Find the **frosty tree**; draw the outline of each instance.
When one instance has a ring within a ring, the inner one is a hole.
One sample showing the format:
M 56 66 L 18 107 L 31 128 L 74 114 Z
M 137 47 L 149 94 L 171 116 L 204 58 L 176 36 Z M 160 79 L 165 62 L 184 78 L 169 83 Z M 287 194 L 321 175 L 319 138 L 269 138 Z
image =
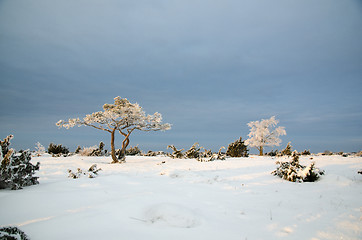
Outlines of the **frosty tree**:
M 250 147 L 256 147 L 259 151 L 261 157 L 263 154 L 263 150 L 265 146 L 279 146 L 282 140 L 278 137 L 286 134 L 285 127 L 279 127 L 275 128 L 279 121 L 275 119 L 275 116 L 273 116 L 269 119 L 263 119 L 260 121 L 252 121 L 247 124 L 250 128 L 249 138 L 244 143 Z
M 112 163 L 124 162 L 125 158 L 125 151 L 129 143 L 129 137 L 134 130 L 148 131 L 169 130 L 172 126 L 168 123 L 162 123 L 162 118 L 161 114 L 157 112 L 152 115 L 146 115 L 142 108 L 136 103 L 131 103 L 125 98 L 118 97 L 114 98 L 114 104 L 103 104 L 103 111 L 96 112 L 88 115 L 81 120 L 78 118 L 69 119 L 68 121 L 61 120 L 56 123 L 57 126 L 68 129 L 75 126 L 88 126 L 96 129 L 105 131 L 111 133 L 111 149 Z M 117 131 L 124 136 L 120 153 L 117 160 L 114 143 L 115 141 L 115 134 Z

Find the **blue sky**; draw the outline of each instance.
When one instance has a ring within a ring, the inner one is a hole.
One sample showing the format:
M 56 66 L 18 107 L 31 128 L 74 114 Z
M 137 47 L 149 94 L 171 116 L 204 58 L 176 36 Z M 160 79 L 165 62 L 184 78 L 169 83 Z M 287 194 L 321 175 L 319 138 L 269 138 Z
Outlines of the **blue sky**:
M 168 143 L 186 149 L 195 142 L 215 151 L 241 137 L 246 139 L 249 132 L 247 122 L 268 118 L 274 115 L 286 129 L 287 135 L 282 137 L 281 150 L 290 140 L 296 150 L 309 149 L 314 152 L 330 151 L 361 151 L 362 146 L 362 3 L 358 0 L 307 0 L 299 1 L 281 0 L 239 1 L 235 0 L 217 1 L 196 0 L 190 1 L 110 1 L 81 0 L 73 1 L 20 1 L 2 0 L 0 4 L 0 138 L 15 134 L 11 145 L 17 149 L 34 149 L 36 141 L 46 146 L 51 142 L 69 147 L 97 145 L 101 140 L 109 147 L 110 137 L 107 133 L 88 128 L 59 129 L 54 125 L 58 120 L 73 117 L 82 117 L 92 112 L 99 111 L 104 103 L 112 103 L 115 96 L 127 97 L 131 102 L 138 102 L 148 114 L 158 111 L 163 115 L 164 121 L 173 124 L 172 130 L 165 132 L 136 132 L 131 138 L 131 145 L 137 145 L 144 150 L 165 150 Z M 118 145 L 122 136 L 117 136 Z

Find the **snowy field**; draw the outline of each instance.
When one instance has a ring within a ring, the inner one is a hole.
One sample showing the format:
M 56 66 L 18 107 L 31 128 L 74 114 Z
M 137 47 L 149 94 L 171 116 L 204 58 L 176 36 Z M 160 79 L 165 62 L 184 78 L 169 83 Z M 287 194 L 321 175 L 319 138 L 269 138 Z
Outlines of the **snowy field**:
M 186 239 L 190 240 L 215 239 L 235 240 L 272 239 L 339 239 L 362 239 L 362 175 L 357 173 L 362 167 L 362 157 L 320 156 L 313 156 L 316 166 L 326 172 L 319 182 L 311 183 L 294 183 L 283 180 L 270 174 L 276 167 L 274 158 L 253 156 L 246 158 L 229 158 L 224 161 L 200 162 L 193 159 L 173 159 L 166 157 L 127 157 L 127 164 L 110 164 L 111 157 L 86 157 L 78 156 L 54 158 L 48 155 L 33 158 L 32 162 L 41 162 L 40 171 L 35 173 L 39 178 L 40 184 L 15 191 L 7 190 L 0 190 L 0 226 L 17 226 L 33 240 L 78 239 L 129 239 L 133 240 Z M 80 168 L 86 170 L 94 163 L 102 169 L 97 177 L 92 179 L 85 176 L 78 179 L 69 179 L 67 170 Z M 301 163 L 305 165 L 311 161 L 309 157 L 301 157 Z

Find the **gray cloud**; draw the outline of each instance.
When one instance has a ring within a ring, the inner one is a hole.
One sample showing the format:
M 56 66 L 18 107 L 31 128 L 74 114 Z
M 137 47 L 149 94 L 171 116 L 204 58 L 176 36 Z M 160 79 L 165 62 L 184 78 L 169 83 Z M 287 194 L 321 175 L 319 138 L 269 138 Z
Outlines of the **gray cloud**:
M 350 144 L 349 139 L 356 139 L 356 133 L 361 133 L 361 114 L 362 38 L 362 15 L 359 1 L 339 1 L 335 0 L 303 1 L 199 1 L 51 1 L 0 1 L 0 94 L 4 100 L 0 102 L 1 120 L 0 134 L 5 135 L 10 130 L 17 131 L 20 148 L 33 147 L 37 133 L 42 129 L 44 142 L 59 141 L 72 145 L 95 144 L 81 137 L 70 139 L 77 134 L 94 134 L 85 130 L 59 131 L 52 123 L 61 118 L 80 116 L 99 110 L 104 103 L 113 101 L 113 97 L 120 95 L 140 104 L 150 113 L 160 111 L 166 120 L 174 124 L 173 131 L 161 134 L 135 135 L 134 143 L 138 142 L 145 148 L 152 147 L 161 149 L 166 141 L 174 141 L 181 145 L 191 145 L 195 139 L 202 145 L 209 145 L 214 149 L 226 144 L 241 135 L 245 138 L 248 132 L 246 122 L 277 115 L 288 131 L 285 140 L 295 142 L 294 147 L 322 150 L 319 144 L 332 137 L 334 129 L 338 128 L 339 134 L 333 143 L 325 144 L 324 148 L 340 146 L 346 151 L 357 151 L 362 143 L 355 140 Z M 314 136 L 313 146 L 308 146 L 309 136 Z M 353 122 L 348 127 L 342 123 Z

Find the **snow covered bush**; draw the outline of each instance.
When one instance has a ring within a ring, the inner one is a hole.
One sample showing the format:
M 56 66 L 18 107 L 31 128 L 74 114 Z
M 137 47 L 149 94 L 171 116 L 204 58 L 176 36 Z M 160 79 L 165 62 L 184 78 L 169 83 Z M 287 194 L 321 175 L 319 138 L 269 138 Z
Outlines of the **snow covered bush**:
M 221 152 L 221 150 L 225 147 L 221 147 L 218 153 L 214 153 L 210 150 L 205 149 L 203 147 L 199 147 L 199 143 L 194 143 L 185 153 L 181 152 L 185 149 L 182 149 L 178 150 L 174 145 L 170 145 L 166 148 L 169 148 L 173 150 L 173 153 L 172 153 L 168 155 L 172 158 L 178 158 L 182 159 L 183 158 L 196 159 L 197 161 L 204 162 L 208 162 L 216 160 L 225 160 L 226 156 L 226 154 Z M 204 149 L 202 153 L 201 149 Z
M 83 156 L 105 156 L 107 154 L 107 150 L 104 150 L 104 148 L 105 144 L 102 142 L 100 142 L 99 146 L 85 147 L 84 148 L 79 150 L 77 147 L 76 153 L 77 152 Z
M 266 154 L 266 155 L 274 157 L 279 155 L 280 154 L 277 149 L 275 150 L 273 150 Z
M 277 161 L 276 164 L 279 165 L 276 170 L 273 171 L 272 174 L 286 180 L 293 182 L 312 182 L 316 181 L 321 177 L 319 176 L 324 175 L 324 171 L 319 169 L 315 167 L 315 163 L 314 162 L 312 163 L 308 166 L 304 166 L 299 163 L 299 156 L 295 153 L 297 152 L 293 152 L 292 156 L 292 160 L 289 162 L 285 162 Z
M 53 154 L 54 156 L 61 155 L 67 155 L 69 153 L 69 149 L 65 147 L 64 148 L 61 144 L 59 145 L 52 143 L 50 143 L 48 147 L 48 152 L 49 154 Z
M 205 158 L 209 158 L 213 156 L 213 152 L 210 150 L 204 149 L 204 152 L 200 152 L 200 157 Z
M 208 155 L 206 156 L 197 158 L 198 161 L 203 162 L 209 162 L 217 160 L 225 160 L 226 158 L 226 154 L 220 151 L 223 149 L 225 149 L 225 147 L 221 147 L 218 152 L 219 153 L 212 153 L 211 150 L 208 150 Z
M 146 115 L 142 108 L 136 103 L 131 103 L 125 98 L 118 97 L 114 98 L 114 104 L 103 104 L 103 111 L 101 111 L 86 115 L 82 120 L 78 118 L 68 119 L 68 121 L 60 120 L 55 124 L 60 128 L 63 127 L 67 129 L 77 126 L 89 126 L 96 129 L 108 132 L 111 134 L 111 149 L 112 163 L 125 162 L 126 149 L 130 142 L 129 137 L 134 130 L 149 131 L 156 131 L 160 130 L 162 131 L 171 129 L 171 125 L 167 123 L 162 123 L 162 115 L 157 112 L 152 115 Z M 115 134 L 117 131 L 124 136 L 122 143 L 122 147 L 117 158 L 114 142 L 115 142 Z
M 221 152 L 221 150 L 225 147 L 221 147 L 218 153 L 212 153 L 212 151 L 199 146 L 199 144 L 198 143 L 194 143 L 185 153 L 181 152 L 185 149 L 182 149 L 178 150 L 174 145 L 170 145 L 166 148 L 169 148 L 173 150 L 173 153 L 167 155 L 173 158 L 183 158 L 196 159 L 197 161 L 204 162 L 208 162 L 216 160 L 225 160 L 226 156 L 226 154 Z M 202 152 L 201 149 L 205 149 Z
M 165 152 L 161 151 L 154 151 L 150 150 L 145 154 L 142 155 L 145 156 L 167 156 L 167 155 Z
M 139 146 L 134 146 L 136 147 L 131 147 L 128 149 L 126 149 L 126 155 L 135 156 L 135 155 L 139 155 L 141 154 L 141 150 L 137 147 Z M 120 150 L 121 152 L 121 149 Z
M 269 119 L 263 119 L 260 121 L 252 121 L 247 124 L 251 129 L 249 135 L 248 133 L 249 138 L 245 142 L 246 145 L 250 147 L 256 147 L 259 151 L 260 156 L 264 155 L 263 154 L 263 150 L 265 146 L 279 146 L 281 142 L 279 136 L 286 135 L 285 127 L 280 127 L 273 129 L 279 122 L 279 120 L 276 120 L 274 115 Z
M 239 139 L 234 142 L 230 144 L 229 145 L 226 152 L 226 155 L 232 157 L 248 157 L 248 151 L 247 147 L 242 140 L 241 136 Z
M 223 150 L 221 149 L 225 149 L 226 148 L 222 146 L 219 150 L 217 154 L 216 159 L 221 160 L 225 160 L 226 158 L 226 153 L 221 151 Z
M 96 146 L 92 146 L 90 147 L 83 147 L 81 150 L 77 151 L 79 155 L 80 154 L 82 156 L 92 156 L 92 154 L 99 148 Z
M 28 236 L 22 231 L 19 228 L 15 227 L 3 227 L 1 228 L 0 229 L 0 239 L 7 240 L 29 240 Z
M 190 148 L 190 149 L 187 150 L 184 155 L 186 158 L 190 158 L 190 159 L 194 158 L 196 159 L 200 157 L 200 151 L 202 147 L 198 147 L 199 145 L 198 143 L 194 143 Z
M 168 145 L 167 148 L 168 150 L 169 148 L 173 150 L 173 153 L 171 153 L 170 157 L 175 158 L 183 158 L 184 156 L 185 155 L 181 152 L 185 149 L 181 149 L 179 150 L 173 145 Z
M 69 173 L 68 177 L 71 178 L 75 179 L 79 178 L 84 175 L 84 176 L 86 175 L 90 178 L 94 178 L 99 174 L 97 173 L 103 169 L 98 169 L 96 164 L 94 164 L 87 170 L 89 171 L 85 171 L 79 168 L 78 167 L 76 172 L 71 171 L 73 170 L 68 169 L 68 173 Z
M 22 189 L 22 187 L 27 186 L 38 184 L 38 177 L 34 177 L 33 175 L 35 171 L 39 170 L 39 161 L 35 166 L 31 162 L 31 153 L 28 151 L 21 151 L 17 153 L 14 149 L 9 149 L 10 141 L 13 137 L 11 134 L 2 141 L 0 139 L 0 160 L 1 164 L 0 169 L 0 188 L 9 188 L 13 190 Z

